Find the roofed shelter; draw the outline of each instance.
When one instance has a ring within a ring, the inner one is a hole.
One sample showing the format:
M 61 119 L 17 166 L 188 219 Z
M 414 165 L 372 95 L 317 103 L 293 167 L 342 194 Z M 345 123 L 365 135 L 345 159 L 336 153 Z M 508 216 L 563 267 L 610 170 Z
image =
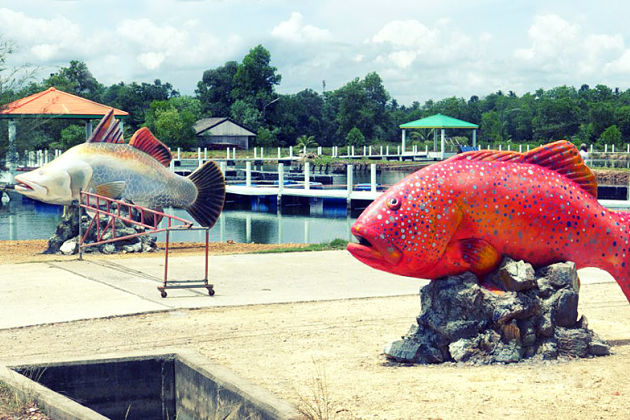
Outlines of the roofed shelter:
M 9 167 L 12 179 L 15 173 L 16 159 L 16 129 L 14 119 L 21 118 L 48 118 L 79 119 L 86 120 L 86 139 L 92 134 L 92 120 L 102 118 L 112 107 L 95 102 L 51 87 L 46 90 L 9 103 L 0 109 L 0 118 L 8 119 L 9 157 Z M 114 118 L 123 119 L 129 116 L 128 112 L 114 108 Z
M 420 128 L 425 129 L 429 128 L 436 129 L 441 129 L 441 158 L 444 159 L 445 147 L 445 128 L 468 129 L 472 129 L 472 144 L 474 148 L 476 145 L 476 131 L 479 126 L 475 124 L 461 120 L 441 114 L 435 114 L 435 115 L 399 125 L 402 130 L 402 151 L 405 152 L 405 141 L 406 129 L 415 129 Z M 434 150 L 437 149 L 437 131 L 434 131 Z
M 256 134 L 237 122 L 227 117 L 215 117 L 211 118 L 205 118 L 197 121 L 193 127 L 198 138 L 201 139 L 200 146 L 209 146 L 215 148 L 237 147 L 245 150 L 249 149 L 250 141 L 254 139 Z

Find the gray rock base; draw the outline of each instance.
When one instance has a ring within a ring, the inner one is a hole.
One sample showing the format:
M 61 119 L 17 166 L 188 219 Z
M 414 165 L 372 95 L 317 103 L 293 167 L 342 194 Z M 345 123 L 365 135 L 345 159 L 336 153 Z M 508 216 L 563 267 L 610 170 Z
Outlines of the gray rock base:
M 487 277 L 487 281 L 506 291 L 502 293 L 495 293 L 480 285 L 475 275 L 468 273 L 436 280 L 421 289 L 421 311 L 416 323 L 402 339 L 388 344 L 385 349 L 386 356 L 398 362 L 426 364 L 448 362 L 465 362 L 477 364 L 512 363 L 528 359 L 547 360 L 551 359 L 601 356 L 610 354 L 610 347 L 589 328 L 585 317 L 578 318 L 579 285 L 575 265 L 569 262 L 555 264 L 535 270 L 527 263 L 504 258 L 498 270 Z
M 55 234 L 48 240 L 48 248 L 44 253 L 50 254 L 61 253 L 67 255 L 77 254 L 79 237 L 78 205 L 67 206 L 65 213 L 57 227 Z M 141 252 L 152 252 L 157 250 L 156 237 L 145 235 L 120 241 L 84 248 L 84 253 L 93 253 L 98 252 L 106 254 Z M 115 223 L 116 237 L 145 232 L 146 228 L 117 220 Z M 81 223 L 82 232 L 86 232 L 92 219 L 82 211 Z M 96 226 L 93 225 L 87 238 L 86 243 L 96 242 Z M 101 232 L 109 223 L 111 218 L 101 215 L 100 220 L 100 226 Z M 112 239 L 111 227 L 103 236 L 102 240 Z M 114 203 L 112 211 L 116 210 Z

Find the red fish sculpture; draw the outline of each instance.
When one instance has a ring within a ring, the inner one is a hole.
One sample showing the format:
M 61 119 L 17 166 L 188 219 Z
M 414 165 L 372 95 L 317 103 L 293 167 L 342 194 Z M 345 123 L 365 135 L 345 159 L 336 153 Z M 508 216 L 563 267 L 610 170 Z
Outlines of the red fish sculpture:
M 350 228 L 359 242 L 348 244 L 348 251 L 359 260 L 374 268 L 401 275 L 429 279 L 436 279 L 469 271 L 481 278 L 497 267 L 503 255 L 527 261 L 538 267 L 561 261 L 574 261 L 577 267 L 596 267 L 606 270 L 615 278 L 630 302 L 630 254 L 629 235 L 630 213 L 609 211 L 596 200 L 597 186 L 594 175 L 583 162 L 575 146 L 566 141 L 558 141 L 523 153 L 504 151 L 474 151 L 461 154 L 413 173 L 393 186 L 370 205 Z

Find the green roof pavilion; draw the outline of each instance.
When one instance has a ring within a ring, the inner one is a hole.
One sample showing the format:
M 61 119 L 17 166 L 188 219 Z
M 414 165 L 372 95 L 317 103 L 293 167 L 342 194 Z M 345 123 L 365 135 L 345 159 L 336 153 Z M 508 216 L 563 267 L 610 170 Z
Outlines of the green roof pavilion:
M 441 129 L 441 158 L 444 159 L 445 145 L 445 128 L 468 129 L 473 129 L 472 144 L 474 148 L 476 145 L 476 130 L 479 126 L 475 124 L 444 115 L 440 114 L 431 116 L 403 124 L 399 126 L 402 130 L 402 151 L 405 152 L 405 145 L 406 129 L 415 129 L 419 128 L 426 129 Z M 434 131 L 434 150 L 437 150 L 437 131 Z

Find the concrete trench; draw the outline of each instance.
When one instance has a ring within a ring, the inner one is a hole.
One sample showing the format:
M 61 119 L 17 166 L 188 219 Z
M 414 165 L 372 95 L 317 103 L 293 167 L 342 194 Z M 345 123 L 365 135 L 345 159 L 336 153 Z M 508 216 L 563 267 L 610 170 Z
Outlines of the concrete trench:
M 51 418 L 63 420 L 77 419 L 86 420 L 107 419 L 196 419 L 219 418 L 282 419 L 298 419 L 300 415 L 296 408 L 265 390 L 246 381 L 225 368 L 211 363 L 194 353 L 182 350 L 182 352 L 69 361 L 0 367 L 0 380 L 8 385 L 24 398 L 33 399 Z

